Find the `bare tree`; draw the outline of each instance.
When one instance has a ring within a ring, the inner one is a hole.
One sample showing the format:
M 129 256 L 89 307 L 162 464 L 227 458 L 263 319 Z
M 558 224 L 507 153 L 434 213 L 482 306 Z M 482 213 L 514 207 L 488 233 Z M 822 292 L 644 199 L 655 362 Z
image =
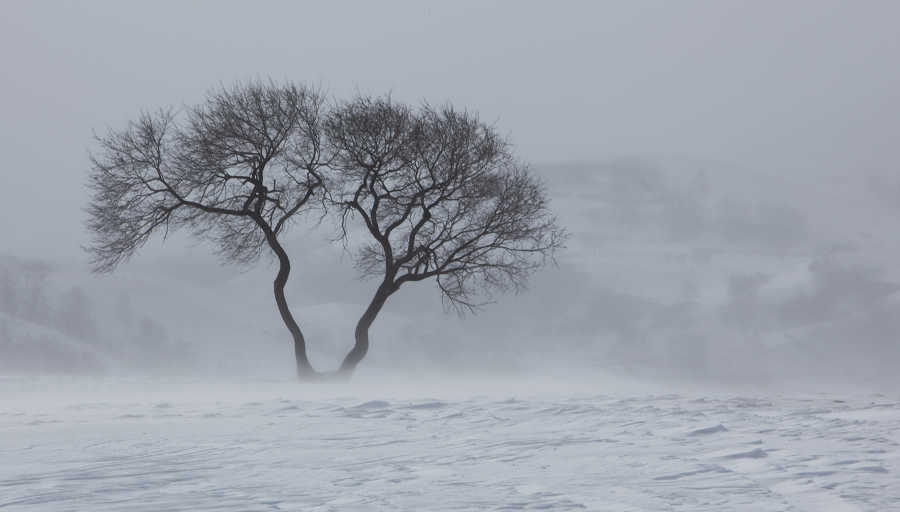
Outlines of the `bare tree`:
M 323 169 L 325 165 L 320 126 L 323 98 L 318 92 L 302 86 L 255 82 L 212 91 L 204 103 L 194 107 L 143 114 L 124 129 L 97 138 L 99 149 L 93 156 L 89 183 L 93 193 L 88 209 L 88 227 L 94 237 L 89 247 L 95 271 L 107 273 L 132 256 L 157 231 L 165 236 L 170 229 L 187 228 L 199 237 L 212 240 L 225 261 L 245 264 L 257 260 L 266 245 L 278 259 L 279 267 L 274 283 L 274 294 L 279 314 L 293 337 L 298 375 L 305 377 L 315 374 L 306 355 L 305 339 L 288 306 L 284 290 L 292 265 L 278 238 L 297 216 L 317 205 L 325 184 Z
M 360 219 L 370 241 L 361 247 L 355 261 L 362 274 L 380 278 L 379 286 L 356 326 L 354 346 L 342 363 L 340 372 L 351 373 L 369 350 L 369 329 L 388 298 L 404 284 L 434 278 L 446 305 L 461 310 L 475 310 L 489 299 L 491 291 L 520 290 L 531 273 L 545 264 L 563 244 L 566 236 L 549 210 L 544 185 L 515 160 L 507 141 L 473 114 L 448 107 L 414 109 L 385 98 L 362 97 L 337 107 L 324 124 L 338 178 L 333 194 L 342 214 L 342 235 L 346 238 L 353 228 L 348 224 L 351 219 Z

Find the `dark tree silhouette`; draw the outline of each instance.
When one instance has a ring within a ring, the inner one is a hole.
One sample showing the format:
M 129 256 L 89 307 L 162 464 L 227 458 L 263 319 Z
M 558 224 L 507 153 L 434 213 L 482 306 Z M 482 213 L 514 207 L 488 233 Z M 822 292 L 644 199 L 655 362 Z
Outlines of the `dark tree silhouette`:
M 278 259 L 279 267 L 273 286 L 278 312 L 293 337 L 298 375 L 305 377 L 315 375 L 307 356 L 304 337 L 287 304 L 284 289 L 291 269 L 289 258 L 278 239 L 294 218 L 317 205 L 324 187 L 323 168 L 328 164 L 323 156 L 320 123 L 323 98 L 318 92 L 302 86 L 255 82 L 212 91 L 203 104 L 179 111 L 169 110 L 143 114 L 126 128 L 96 138 L 100 149 L 93 154 L 89 183 L 93 193 L 88 209 L 88 227 L 94 237 L 88 249 L 96 272 L 109 272 L 133 255 L 154 233 L 185 227 L 197 236 L 214 241 L 223 260 L 245 264 L 257 260 L 266 245 Z
M 332 195 L 342 214 L 342 231 L 344 238 L 354 229 L 347 224 L 352 218 L 361 220 L 370 241 L 362 246 L 355 261 L 363 274 L 380 278 L 379 286 L 356 326 L 354 347 L 344 359 L 340 372 L 351 373 L 369 350 L 369 328 L 389 297 L 404 284 L 434 278 L 446 304 L 461 311 L 477 309 L 496 290 L 520 289 L 532 272 L 546 263 L 562 245 L 566 236 L 549 210 L 545 187 L 514 158 L 508 142 L 473 114 L 448 107 L 437 109 L 426 105 L 416 110 L 386 98 L 362 97 L 339 106 L 329 116 L 325 126 L 337 182 Z

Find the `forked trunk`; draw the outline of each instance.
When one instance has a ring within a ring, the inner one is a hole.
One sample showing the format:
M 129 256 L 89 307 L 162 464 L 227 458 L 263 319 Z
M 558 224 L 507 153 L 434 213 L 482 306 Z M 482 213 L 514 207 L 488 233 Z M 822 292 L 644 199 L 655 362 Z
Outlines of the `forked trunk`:
M 368 352 L 369 344 L 369 329 L 392 291 L 390 283 L 386 281 L 381 285 L 364 313 L 358 321 L 355 331 L 355 342 L 354 346 L 345 358 L 340 368 L 339 373 L 347 375 L 351 374 Z

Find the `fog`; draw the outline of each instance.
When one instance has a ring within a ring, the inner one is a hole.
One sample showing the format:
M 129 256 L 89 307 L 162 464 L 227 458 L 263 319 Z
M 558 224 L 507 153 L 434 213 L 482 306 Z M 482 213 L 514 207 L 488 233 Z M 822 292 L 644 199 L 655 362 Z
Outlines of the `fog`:
M 93 133 L 122 126 L 142 110 L 196 103 L 213 87 L 262 77 L 314 84 L 338 99 L 361 93 L 386 94 L 408 102 L 450 103 L 475 111 L 511 137 L 517 152 L 545 179 L 555 211 L 572 236 L 554 265 L 535 275 L 527 291 L 498 297 L 474 317 L 445 311 L 433 282 L 414 283 L 392 297 L 372 329 L 372 348 L 358 378 L 478 375 L 596 378 L 597 387 L 610 375 L 641 381 L 672 381 L 719 385 L 895 388 L 900 357 L 900 221 L 900 144 L 900 76 L 897 2 L 647 2 L 517 2 L 267 3 L 257 7 L 244 2 L 68 3 L 8 2 L 0 26 L 0 148 L 4 157 L 0 195 L 0 374 L 171 374 L 208 378 L 290 378 L 293 371 L 290 338 L 277 316 L 270 290 L 276 268 L 269 259 L 246 268 L 220 264 L 210 247 L 179 233 L 155 240 L 110 276 L 91 275 L 84 252 L 86 184 Z M 286 295 L 308 339 L 311 359 L 318 368 L 335 369 L 352 343 L 353 327 L 377 285 L 357 278 L 350 256 L 333 238 L 335 225 L 297 225 L 285 242 L 295 265 Z

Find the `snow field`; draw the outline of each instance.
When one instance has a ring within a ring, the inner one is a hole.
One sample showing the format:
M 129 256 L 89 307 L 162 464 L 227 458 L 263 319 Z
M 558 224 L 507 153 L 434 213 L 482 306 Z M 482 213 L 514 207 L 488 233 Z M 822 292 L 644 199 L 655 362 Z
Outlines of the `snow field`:
M 885 396 L 784 398 L 661 395 L 548 397 L 421 398 L 359 397 L 300 398 L 261 394 L 219 398 L 172 394 L 168 401 L 159 392 L 147 398 L 93 401 L 86 395 L 44 401 L 12 400 L 0 408 L 0 510 L 46 511 L 305 510 L 579 510 L 618 511 L 900 511 L 900 403 Z

